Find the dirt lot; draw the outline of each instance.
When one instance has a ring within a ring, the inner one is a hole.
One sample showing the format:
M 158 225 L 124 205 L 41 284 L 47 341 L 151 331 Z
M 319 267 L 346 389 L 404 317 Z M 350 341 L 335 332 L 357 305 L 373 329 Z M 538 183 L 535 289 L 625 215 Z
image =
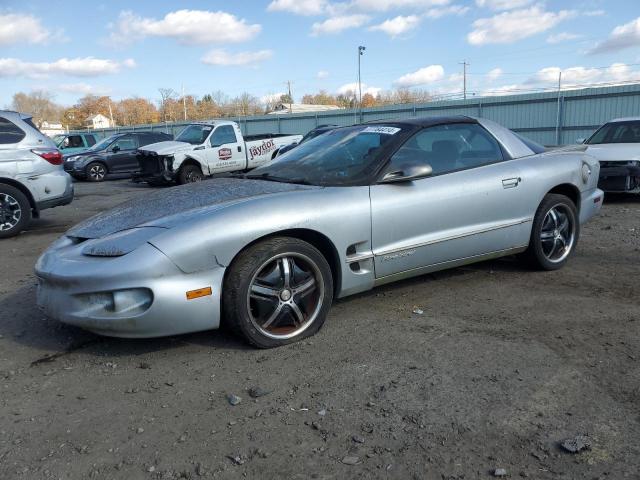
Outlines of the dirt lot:
M 640 198 L 608 198 L 601 216 L 584 228 L 578 251 L 565 270 L 551 273 L 529 272 L 511 258 L 408 280 L 336 303 L 323 330 L 309 341 L 270 351 L 253 350 L 229 334 L 209 332 L 157 340 L 124 340 L 103 338 L 45 319 L 36 307 L 33 267 L 38 255 L 70 226 L 95 213 L 146 192 L 147 188 L 122 180 L 98 185 L 78 183 L 76 200 L 70 206 L 44 212 L 29 232 L 0 244 L 0 479 L 80 478 L 157 479 L 192 478 L 336 478 L 464 479 L 491 478 L 502 468 L 510 478 L 611 479 L 640 478 Z M 563 451 L 558 442 L 581 434 L 587 435 L 592 447 L 574 455 Z M 256 386 L 269 393 L 254 400 L 247 391 Z M 233 393 L 243 400 L 232 407 L 226 397 Z

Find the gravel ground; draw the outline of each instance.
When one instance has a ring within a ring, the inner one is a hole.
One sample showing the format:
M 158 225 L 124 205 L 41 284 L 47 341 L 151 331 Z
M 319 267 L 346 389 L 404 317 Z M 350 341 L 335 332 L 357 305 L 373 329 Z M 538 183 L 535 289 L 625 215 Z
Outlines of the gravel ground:
M 70 226 L 95 213 L 145 193 L 148 189 L 123 180 L 99 184 L 78 183 L 76 200 L 69 206 L 46 211 L 30 231 L 0 244 L 0 479 L 80 478 L 117 479 L 236 478 L 336 479 L 353 478 L 445 479 L 508 478 L 559 479 L 640 479 L 640 197 L 608 197 L 601 216 L 584 227 L 578 251 L 566 268 L 557 272 L 531 272 L 512 259 L 483 263 L 408 280 L 336 302 L 322 331 L 310 340 L 275 350 L 257 351 L 224 332 L 208 332 L 155 340 L 125 340 L 104 338 L 45 319 L 35 305 L 35 280 L 32 269 L 38 255 Z M 584 448 L 571 454 L 560 445 L 567 438 L 566 448 Z M 241 398 L 231 406 L 230 395 Z

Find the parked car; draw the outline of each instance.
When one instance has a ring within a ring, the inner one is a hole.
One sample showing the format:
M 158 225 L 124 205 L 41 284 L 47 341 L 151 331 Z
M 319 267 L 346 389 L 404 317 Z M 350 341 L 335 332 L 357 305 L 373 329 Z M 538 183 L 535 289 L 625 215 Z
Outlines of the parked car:
M 291 135 L 271 134 L 244 136 L 236 122 L 228 121 L 190 123 L 173 141 L 150 145 L 139 150 L 140 173 L 137 178 L 152 185 L 161 185 L 175 182 L 182 184 L 200 181 L 206 177 L 214 174 L 251 169 L 266 163 L 277 156 L 280 148 L 291 143 L 300 141 L 302 135 Z
M 77 179 L 84 179 L 95 182 L 101 182 L 110 174 L 133 174 L 139 171 L 139 164 L 137 160 L 137 149 L 142 146 L 173 139 L 171 135 L 160 132 L 133 132 L 129 133 L 122 133 L 109 136 L 82 153 L 65 157 L 64 169 Z
M 599 187 L 606 192 L 621 192 L 640 193 L 640 117 L 614 119 L 606 123 L 601 127 L 588 139 L 584 143 L 588 146 L 587 153 L 598 159 L 600 163 L 600 176 Z
M 54 135 L 52 138 L 58 149 L 62 152 L 64 156 L 68 156 L 71 154 L 75 154 L 86 151 L 89 148 L 96 144 L 97 137 L 95 134 L 87 133 L 72 134 L 62 134 Z
M 62 165 L 63 157 L 51 139 L 40 132 L 31 120 L 31 116 L 17 112 L 0 110 L 0 238 L 7 238 L 18 234 L 27 227 L 33 217 L 38 218 L 42 210 L 68 204 L 73 200 L 73 186 L 70 177 L 64 171 Z
M 521 252 L 539 269 L 554 270 L 564 266 L 576 247 L 581 225 L 599 212 L 604 193 L 596 188 L 599 162 L 579 150 L 537 153 L 510 131 L 488 120 L 457 116 L 376 123 L 339 128 L 318 137 L 250 173 L 157 192 L 128 202 L 75 226 L 49 248 L 37 262 L 38 302 L 50 317 L 106 335 L 128 337 L 155 337 L 217 328 L 223 321 L 257 347 L 275 347 L 315 334 L 325 321 L 332 299 L 352 295 L 395 280 Z
M 292 143 L 281 148 L 279 154 L 281 155 L 291 150 L 301 144 L 331 130 L 338 128 L 338 125 L 321 125 L 313 129 L 303 136 L 301 140 L 297 143 Z

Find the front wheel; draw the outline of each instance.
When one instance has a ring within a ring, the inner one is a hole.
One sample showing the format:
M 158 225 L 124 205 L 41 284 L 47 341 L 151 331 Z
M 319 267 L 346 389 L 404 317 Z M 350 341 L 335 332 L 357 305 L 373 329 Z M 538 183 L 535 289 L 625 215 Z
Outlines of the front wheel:
M 27 226 L 31 219 L 31 206 L 26 196 L 19 190 L 9 185 L 4 184 L 0 184 L 0 238 L 7 238 L 17 235 Z
M 544 198 L 537 210 L 533 223 L 532 233 L 529 246 L 525 254 L 532 266 L 545 270 L 554 270 L 562 268 L 577 246 L 580 230 L 576 206 L 567 196 L 556 194 L 548 194 Z
M 331 305 L 333 294 L 333 282 L 331 270 L 327 261 L 317 249 L 308 243 L 298 239 L 281 237 L 269 239 L 252 246 L 241 253 L 231 266 L 223 285 L 223 301 L 224 321 L 234 330 L 242 335 L 252 344 L 260 348 L 271 348 L 294 342 L 315 334 L 323 325 Z
M 178 177 L 178 183 L 182 185 L 184 184 L 191 183 L 199 182 L 203 180 L 204 176 L 201 170 L 197 165 L 189 164 L 182 167 L 179 172 Z
M 103 163 L 99 162 L 91 162 L 86 168 L 85 172 L 87 180 L 94 182 L 102 182 L 105 178 L 107 174 L 107 168 Z

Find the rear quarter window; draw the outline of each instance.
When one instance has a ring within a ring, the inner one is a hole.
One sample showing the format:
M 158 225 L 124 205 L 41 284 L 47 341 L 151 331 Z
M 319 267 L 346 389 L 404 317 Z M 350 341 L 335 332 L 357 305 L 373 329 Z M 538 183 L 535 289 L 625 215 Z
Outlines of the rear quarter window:
M 26 135 L 24 131 L 12 122 L 4 117 L 0 117 L 0 144 L 13 144 L 18 143 L 24 139 Z
M 95 145 L 96 141 L 95 137 L 92 135 L 86 135 L 85 138 L 87 145 L 87 146 L 91 147 L 91 146 Z

